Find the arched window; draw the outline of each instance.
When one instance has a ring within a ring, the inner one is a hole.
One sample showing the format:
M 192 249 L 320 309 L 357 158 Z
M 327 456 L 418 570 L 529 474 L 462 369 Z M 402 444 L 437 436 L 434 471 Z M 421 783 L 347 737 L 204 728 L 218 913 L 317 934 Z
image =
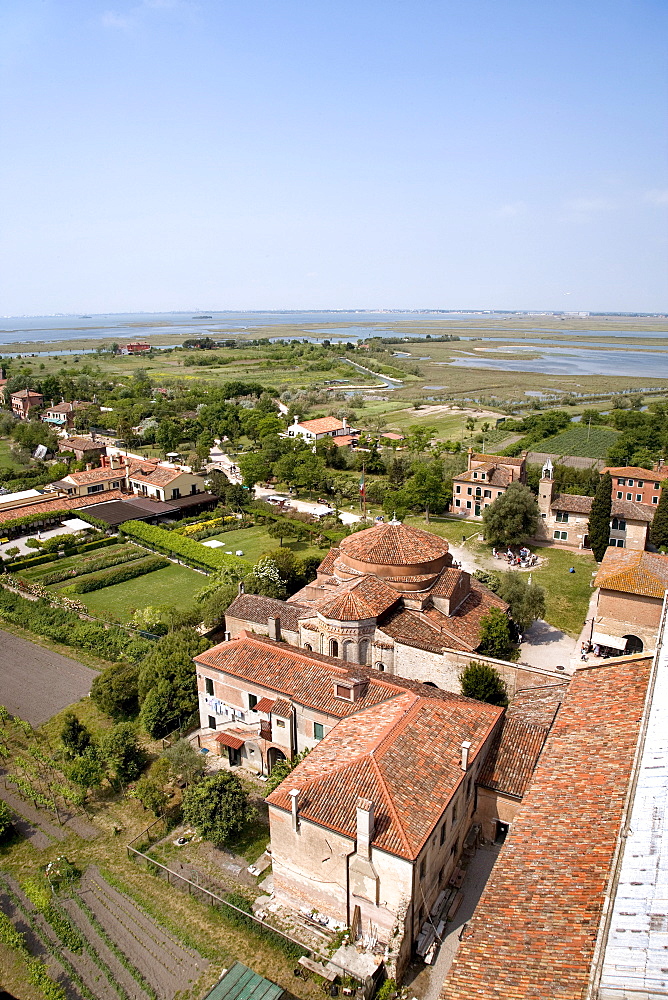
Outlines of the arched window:
M 625 654 L 635 654 L 643 652 L 644 646 L 642 640 L 638 637 L 634 635 L 626 635 L 622 637 L 626 640 Z
M 339 642 L 335 639 L 330 639 L 329 644 L 329 654 L 330 656 L 338 658 L 339 654 Z
M 378 671 L 383 672 L 386 670 L 385 664 L 379 661 L 375 663 L 375 667 Z
M 368 640 L 364 640 L 360 642 L 359 651 L 359 660 L 360 664 L 366 665 L 368 661 L 368 656 L 369 644 Z
M 345 640 L 343 647 L 343 660 L 350 662 L 354 662 L 354 645 L 352 640 Z
M 312 645 L 308 643 L 305 643 L 304 645 L 304 649 L 311 651 L 312 651 Z

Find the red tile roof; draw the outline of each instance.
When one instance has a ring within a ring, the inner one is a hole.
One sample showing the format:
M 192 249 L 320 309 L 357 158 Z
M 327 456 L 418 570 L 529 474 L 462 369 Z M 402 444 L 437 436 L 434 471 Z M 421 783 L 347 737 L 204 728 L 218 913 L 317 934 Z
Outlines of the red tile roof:
M 662 599 L 668 586 L 668 555 L 608 547 L 593 585 L 600 588 Z
M 131 464 L 128 474 L 129 480 L 135 480 L 140 483 L 161 487 L 165 486 L 183 474 L 183 470 L 179 468 L 170 468 L 151 463 L 141 462 L 136 462 Z
M 293 709 L 291 703 L 284 699 L 276 699 L 272 706 L 271 712 L 281 718 L 287 719 L 291 717 L 293 713 Z
M 663 468 L 659 470 L 650 470 L 638 467 L 607 467 L 600 470 L 602 475 L 607 472 L 614 476 L 629 477 L 643 480 L 644 481 L 659 481 L 668 478 L 668 468 Z
M 501 709 L 482 703 L 459 699 L 450 704 L 448 698 L 429 698 L 406 692 L 381 705 L 340 721 L 268 798 L 270 804 L 287 810 L 291 807 L 289 789 L 300 789 L 299 808 L 301 817 L 354 839 L 356 835 L 356 803 L 360 796 L 374 802 L 374 846 L 411 860 L 417 857 L 453 795 L 467 778 L 460 765 L 462 740 L 471 741 L 470 761 L 474 760 L 500 719 Z
M 399 593 L 372 576 L 365 575 L 351 584 L 315 604 L 315 608 L 323 617 L 337 621 L 357 621 L 375 618 L 394 605 L 399 599 Z
M 630 521 L 635 520 L 652 523 L 656 509 L 656 505 L 648 504 L 640 502 L 613 499 L 612 504 L 612 515 L 623 518 Z
M 42 395 L 38 392 L 28 389 L 22 389 L 13 392 L 10 394 L 11 398 L 19 398 L 23 399 L 38 398 L 43 399 Z
M 78 472 L 69 473 L 62 479 L 66 483 L 77 485 L 90 484 L 114 480 L 125 481 L 125 469 L 112 469 L 105 467 L 100 467 L 95 469 Z
M 226 616 L 253 623 L 267 625 L 269 617 L 278 617 L 282 629 L 295 632 L 299 629 L 298 622 L 300 617 L 313 615 L 312 609 L 298 603 L 292 603 L 245 593 L 237 596 L 225 613 Z
M 589 974 L 610 873 L 616 850 L 649 677 L 650 659 L 615 659 L 576 672 L 544 748 L 530 786 L 444 984 L 442 1000 L 582 1000 L 587 994 Z
M 505 487 L 509 485 L 512 480 L 512 474 L 504 468 L 490 466 L 482 469 L 479 468 L 454 476 L 452 481 L 457 482 L 475 483 L 483 490 L 486 486 L 499 487 Z M 474 478 L 474 472 L 486 471 L 486 478 L 483 480 L 478 476 Z
M 254 710 L 261 713 L 270 713 L 275 703 L 275 699 L 263 697 L 256 703 Z
M 339 447 L 347 447 L 353 445 L 358 439 L 358 435 L 337 435 L 332 438 L 335 445 Z
M 504 611 L 508 608 L 507 604 L 477 581 L 471 578 L 471 589 L 468 596 L 450 616 L 434 608 L 421 612 L 402 609 L 392 614 L 378 626 L 382 632 L 405 645 L 439 652 L 445 649 L 473 652 L 479 644 L 482 617 L 494 606 Z
M 74 450 L 83 451 L 105 451 L 106 446 L 103 442 L 95 441 L 91 438 L 76 436 L 72 438 L 60 438 L 58 444 L 60 451 Z
M 437 535 L 397 522 L 392 521 L 376 525 L 348 536 L 341 541 L 340 548 L 342 556 L 375 565 L 404 566 L 418 565 L 434 561 L 448 555 L 448 543 Z
M 123 494 L 118 490 L 110 490 L 84 497 L 63 497 L 41 503 L 35 503 L 24 506 L 11 508 L 0 512 L 0 523 L 31 515 L 42 514 L 48 518 L 54 511 L 78 509 L 84 509 L 94 504 L 123 499 Z
M 525 464 L 526 459 L 523 457 L 512 457 L 495 455 L 483 453 L 473 453 L 471 456 L 471 461 L 486 463 L 490 463 L 496 465 L 516 467 L 520 467 Z
M 590 513 L 593 501 L 593 497 L 574 494 L 558 494 L 553 500 L 551 504 L 551 510 L 586 514 Z
M 342 430 L 344 426 L 343 422 L 337 418 L 329 416 L 305 421 L 301 421 L 296 425 L 315 434 L 332 433 L 338 430 Z
M 333 575 L 333 566 L 340 553 L 339 547 L 336 548 L 332 548 L 318 567 L 318 574 L 329 575 L 329 576 Z
M 224 745 L 233 749 L 240 749 L 244 744 L 245 740 L 235 736 L 232 734 L 224 731 L 215 736 L 215 742 Z

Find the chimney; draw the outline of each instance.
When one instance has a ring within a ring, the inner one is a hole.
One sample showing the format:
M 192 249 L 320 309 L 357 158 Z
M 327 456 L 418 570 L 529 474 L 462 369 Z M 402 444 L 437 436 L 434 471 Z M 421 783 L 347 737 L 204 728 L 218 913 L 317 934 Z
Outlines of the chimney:
M 245 589 L 243 581 L 239 581 L 238 586 L 238 595 L 241 595 L 245 593 Z
M 472 744 L 470 741 L 464 741 L 461 745 L 461 769 L 466 772 L 468 770 L 469 762 L 469 754 Z
M 343 427 L 343 431 L 347 430 L 348 425 L 347 424 L 347 420 L 345 416 L 342 419 Z
M 280 617 L 276 616 L 270 616 L 268 619 L 268 634 L 270 639 L 277 641 L 281 641 Z
M 357 855 L 367 860 L 370 860 L 370 848 L 374 830 L 374 806 L 372 801 L 364 798 L 358 798 L 356 807 Z
M 469 447 L 467 454 L 467 471 L 471 471 L 472 464 L 473 448 Z
M 86 463 L 86 471 L 91 471 L 92 469 L 92 463 Z
M 223 641 L 227 642 L 231 641 L 231 632 L 229 631 L 224 631 L 224 634 Z
M 299 789 L 293 788 L 288 793 L 291 799 L 291 805 L 292 827 L 293 832 L 298 832 L 299 826 L 299 803 L 298 803 L 300 791 Z

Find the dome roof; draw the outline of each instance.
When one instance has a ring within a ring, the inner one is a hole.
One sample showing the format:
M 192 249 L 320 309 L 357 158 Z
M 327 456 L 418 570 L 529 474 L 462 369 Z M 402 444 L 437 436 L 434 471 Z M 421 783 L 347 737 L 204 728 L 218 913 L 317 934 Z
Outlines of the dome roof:
M 445 540 L 424 530 L 408 526 L 396 521 L 389 521 L 356 533 L 343 539 L 340 545 L 342 555 L 358 562 L 380 566 L 405 567 L 419 566 L 441 559 L 448 554 L 448 545 Z

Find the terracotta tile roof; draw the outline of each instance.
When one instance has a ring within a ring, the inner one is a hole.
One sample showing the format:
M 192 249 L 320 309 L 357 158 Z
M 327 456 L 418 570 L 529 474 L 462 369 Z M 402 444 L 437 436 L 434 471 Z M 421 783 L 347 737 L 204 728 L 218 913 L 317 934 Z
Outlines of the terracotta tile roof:
M 101 451 L 105 451 L 105 445 L 101 442 L 95 441 L 91 438 L 79 436 L 71 438 L 61 438 L 58 443 L 60 451 L 72 450 L 85 451 L 90 450 Z
M 642 551 L 608 547 L 593 585 L 600 588 L 662 599 L 668 586 L 668 556 Z
M 244 746 L 245 740 L 235 736 L 231 733 L 224 731 L 215 736 L 215 742 L 224 745 L 233 749 L 239 749 Z
M 434 534 L 397 522 L 392 521 L 379 524 L 348 536 L 341 541 L 340 546 L 341 554 L 357 561 L 373 564 L 395 566 L 418 565 L 436 560 L 448 554 L 448 545 L 445 540 Z
M 6 522 L 16 518 L 43 513 L 47 517 L 54 511 L 86 508 L 91 505 L 112 500 L 122 500 L 124 495 L 118 490 L 110 490 L 84 497 L 63 497 L 37 504 L 32 504 L 16 508 L 11 508 L 0 512 L 0 523 Z
M 266 625 L 269 617 L 278 617 L 282 628 L 295 633 L 298 629 L 298 621 L 301 616 L 312 615 L 312 611 L 305 606 L 251 594 L 240 594 L 232 603 L 226 611 L 226 615 L 240 620 Z
M 318 567 L 318 574 L 329 575 L 333 575 L 333 567 L 336 560 L 339 556 L 340 552 L 339 548 L 332 548 Z
M 19 398 L 23 399 L 36 398 L 43 398 L 40 393 L 32 390 L 26 389 L 22 389 L 13 392 L 10 394 L 11 398 Z
M 270 713 L 275 703 L 275 699 L 263 697 L 256 703 L 254 710 L 261 713 Z
M 435 584 L 431 589 L 430 594 L 434 596 L 438 596 L 446 598 L 450 598 L 460 582 L 462 575 L 462 571 L 453 567 L 449 567 L 442 572 Z
M 195 657 L 196 663 L 254 683 L 291 701 L 339 718 L 354 714 L 367 707 L 378 705 L 407 690 L 431 697 L 444 698 L 451 704 L 470 701 L 461 696 L 427 687 L 416 681 L 380 672 L 370 667 L 357 664 L 348 664 L 341 660 L 274 641 L 266 637 L 243 632 L 239 638 L 219 644 Z M 360 698 L 353 702 L 334 697 L 334 681 L 348 681 L 353 678 L 361 678 L 366 682 Z
M 635 520 L 643 521 L 648 523 L 652 523 L 656 510 L 656 506 L 639 502 L 614 499 L 612 503 L 612 515 L 623 518 L 630 521 Z
M 453 645 L 452 637 L 445 637 L 435 625 L 430 624 L 429 620 L 422 614 L 402 608 L 392 614 L 378 626 L 381 632 L 402 644 L 433 652 L 441 652 L 445 649 L 452 648 L 460 649 L 465 648 L 458 644 Z
M 485 453 L 473 453 L 471 456 L 471 461 L 487 463 L 491 463 L 495 465 L 502 465 L 514 467 L 521 467 L 525 462 L 525 457 L 511 457 L 487 454 Z
M 600 470 L 602 475 L 607 472 L 614 476 L 628 477 L 645 481 L 659 481 L 668 478 L 668 468 L 664 468 L 659 470 L 650 470 L 638 467 L 606 467 Z
M 315 604 L 315 608 L 323 617 L 337 621 L 357 621 L 375 618 L 393 606 L 399 599 L 399 594 L 381 581 L 371 576 L 365 575 L 334 594 Z
M 113 469 L 101 467 L 95 469 L 78 472 L 70 473 L 62 479 L 65 483 L 77 485 L 99 483 L 114 480 L 125 481 L 125 473 L 124 469 Z
M 329 416 L 305 421 L 301 421 L 296 425 L 315 434 L 331 433 L 338 430 L 342 430 L 344 426 L 342 421 L 334 417 Z
M 551 503 L 551 510 L 586 514 L 590 513 L 593 501 L 593 497 L 580 495 L 558 494 Z
M 272 714 L 275 714 L 282 718 L 290 718 L 293 713 L 293 709 L 291 703 L 284 699 L 276 699 L 273 704 L 271 710 Z
M 498 487 L 504 487 L 509 485 L 512 480 L 512 475 L 508 470 L 498 467 L 493 467 L 489 466 L 489 471 L 477 469 L 463 473 L 453 477 L 453 482 L 461 482 L 474 483 L 483 489 L 487 486 Z M 478 472 L 482 471 L 486 471 L 486 479 L 482 480 L 479 477 L 474 479 L 474 471 Z
M 404 435 L 394 432 L 381 433 L 381 437 L 386 438 L 390 440 L 400 441 L 405 439 Z
M 345 447 L 353 445 L 358 439 L 358 435 L 335 435 L 333 439 L 334 444 L 339 447 Z
M 478 784 L 516 798 L 522 798 L 532 776 L 541 751 L 560 705 L 568 689 L 568 683 L 559 683 L 524 690 L 516 696 L 507 712 L 502 727 L 496 736 L 489 754 L 478 779 Z
M 131 464 L 128 474 L 129 479 L 150 485 L 161 487 L 165 486 L 183 474 L 183 469 L 170 468 L 149 463 L 143 462 Z
M 299 808 L 301 817 L 354 839 L 356 835 L 356 804 L 360 796 L 374 802 L 374 845 L 390 853 L 413 860 L 439 821 L 450 799 L 467 777 L 460 765 L 462 740 L 472 742 L 470 761 L 475 760 L 500 718 L 502 710 L 486 704 L 463 699 L 450 703 L 448 698 L 429 698 L 406 692 L 381 705 L 358 713 L 339 722 L 268 798 L 269 804 L 290 810 L 289 789 L 300 789 Z
M 582 1000 L 587 995 L 588 981 L 607 885 L 616 849 L 648 683 L 651 660 L 612 659 L 590 669 L 577 670 L 542 753 L 529 788 L 481 900 L 467 929 L 441 993 L 442 1000 Z

